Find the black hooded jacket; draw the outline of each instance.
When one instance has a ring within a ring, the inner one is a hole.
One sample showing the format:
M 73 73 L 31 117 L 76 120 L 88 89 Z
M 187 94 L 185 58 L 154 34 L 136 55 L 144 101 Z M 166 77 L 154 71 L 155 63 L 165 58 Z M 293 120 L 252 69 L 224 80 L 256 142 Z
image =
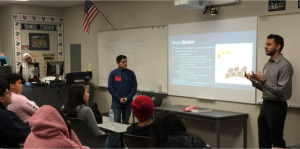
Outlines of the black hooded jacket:
M 5 106 L 1 103 L 0 104 L 0 148 L 17 148 L 19 143 L 24 143 L 27 137 L 31 131 L 29 126 L 19 126 L 19 124 L 17 122 L 16 117 L 8 112 Z
M 201 148 L 206 149 L 208 148 L 205 142 L 195 136 L 189 134 L 185 132 L 182 133 L 178 135 L 170 135 L 167 141 L 163 143 L 158 146 L 154 147 L 157 148 Z
M 128 127 L 126 133 L 129 134 L 142 136 L 151 137 L 152 129 L 152 123 L 148 125 L 142 126 L 143 127 L 138 126 L 138 123 L 133 123 L 132 125 Z

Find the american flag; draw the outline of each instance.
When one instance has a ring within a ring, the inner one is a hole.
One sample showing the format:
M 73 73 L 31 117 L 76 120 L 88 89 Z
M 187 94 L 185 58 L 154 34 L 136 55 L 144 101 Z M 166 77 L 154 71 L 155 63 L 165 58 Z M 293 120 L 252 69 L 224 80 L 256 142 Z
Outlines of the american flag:
M 91 23 L 95 17 L 99 12 L 99 11 L 91 1 L 87 0 L 85 2 L 84 10 L 83 19 L 82 30 L 86 32 L 87 33 L 89 33 L 89 27 Z

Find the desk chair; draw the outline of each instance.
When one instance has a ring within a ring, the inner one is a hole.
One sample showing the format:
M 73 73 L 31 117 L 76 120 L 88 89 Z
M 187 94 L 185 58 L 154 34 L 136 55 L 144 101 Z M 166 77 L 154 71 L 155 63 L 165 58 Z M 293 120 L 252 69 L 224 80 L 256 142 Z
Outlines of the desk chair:
M 160 107 L 162 103 L 164 95 L 165 94 L 159 93 L 144 92 L 143 91 L 142 95 L 145 95 L 151 98 L 153 102 L 155 108 L 156 107 Z M 135 119 L 134 118 L 135 116 L 133 112 L 132 111 L 133 117 L 133 123 L 135 123 Z M 152 97 L 154 97 L 154 101 L 153 99 Z
M 19 145 L 18 143 L 18 147 L 21 149 L 25 148 L 24 147 L 24 143 L 20 143 Z
M 29 126 L 29 125 L 24 123 L 13 111 L 8 110 L 8 112 L 15 116 L 18 124 L 21 126 Z
M 147 148 L 151 145 L 152 139 L 150 137 L 140 136 L 128 134 L 124 134 L 124 138 L 128 148 Z
M 76 134 L 81 143 L 85 146 L 89 146 L 91 148 L 105 148 L 105 143 L 108 135 L 102 135 L 95 137 L 93 133 L 89 127 L 86 122 L 78 118 L 67 118 L 70 122 L 71 127 Z
M 165 94 L 159 93 L 155 93 L 147 92 L 143 92 L 142 95 L 145 95 L 151 98 L 153 102 L 155 108 L 156 107 L 160 107 L 162 103 L 164 95 Z M 153 101 L 152 97 L 155 97 Z

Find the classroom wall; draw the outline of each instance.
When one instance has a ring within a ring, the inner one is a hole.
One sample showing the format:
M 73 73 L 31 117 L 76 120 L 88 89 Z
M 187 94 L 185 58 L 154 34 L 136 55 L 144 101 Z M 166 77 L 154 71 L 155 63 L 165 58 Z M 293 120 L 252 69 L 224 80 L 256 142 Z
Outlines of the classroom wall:
M 47 7 L 38 6 L 22 5 L 11 4 L 9 5 L 1 6 L 0 9 L 1 22 L 0 35 L 1 45 L 0 43 L 1 48 L 1 52 L 5 53 L 6 56 L 8 56 L 8 60 L 10 65 L 12 65 L 12 69 L 14 72 L 15 68 L 14 64 L 14 54 L 13 50 L 14 46 L 13 26 L 12 15 L 15 14 L 35 14 L 51 16 L 63 16 L 63 8 Z
M 195 10 L 189 11 L 174 6 L 174 1 L 163 1 L 147 2 L 143 1 L 111 2 L 93 2 L 96 6 L 107 18 L 113 25 L 116 29 L 135 27 L 157 25 L 164 25 L 184 23 L 223 19 L 243 17 L 268 14 L 292 12 L 299 11 L 297 6 L 297 1 L 287 1 L 286 11 L 274 12 L 269 13 L 267 9 L 268 7 L 268 1 L 241 1 L 239 4 L 220 6 L 218 8 L 219 15 L 211 16 L 208 12 L 205 18 L 201 15 L 203 10 Z M 64 47 L 65 51 L 65 71 L 70 73 L 70 44 L 81 44 L 82 52 L 82 70 L 88 70 L 88 63 L 92 63 L 93 77 L 92 82 L 98 85 L 98 59 L 96 54 L 98 49 L 97 42 L 97 32 L 103 30 L 108 30 L 112 28 L 99 12 L 90 27 L 90 34 L 87 34 L 81 30 L 83 9 L 83 5 L 80 6 L 69 7 L 64 9 L 65 27 L 64 25 L 65 37 L 65 43 Z M 248 124 L 248 148 L 258 148 L 258 138 L 257 119 L 260 109 L 259 105 L 236 103 L 217 101 L 199 100 L 181 97 L 168 96 L 163 102 L 163 106 L 176 105 L 180 105 L 205 107 L 209 107 L 213 109 L 245 113 L 249 113 Z M 237 148 L 242 147 L 243 139 L 242 126 L 242 122 L 225 122 L 221 128 L 221 147 L 230 148 Z M 289 108 L 285 128 L 284 137 L 288 145 L 298 144 L 300 139 L 299 121 L 300 121 L 300 109 Z M 187 125 L 188 131 L 197 134 L 213 147 L 215 147 L 215 130 L 210 122 L 206 122 L 198 120 L 184 119 Z M 90 92 L 95 94 L 89 98 L 94 102 L 97 102 L 101 113 L 110 111 L 111 97 L 106 88 L 101 88 L 93 87 Z M 258 47 L 258 50 L 263 50 L 263 47 Z M 128 65 L 130 70 L 130 63 Z
M 22 40 L 22 45 L 29 45 L 29 33 L 44 33 L 49 34 L 49 38 L 50 50 L 23 50 L 22 52 L 22 56 L 25 52 L 26 53 L 32 54 L 30 53 L 37 54 L 38 56 L 38 61 L 35 61 L 39 63 L 40 73 L 40 78 L 43 78 L 44 76 L 44 70 L 47 68 L 44 68 L 44 59 L 43 54 L 55 54 L 55 56 L 56 56 L 54 60 L 57 60 L 58 38 L 58 32 L 56 31 L 51 31 L 33 30 L 21 30 Z M 38 23 L 36 24 L 41 24 L 54 25 L 52 24 L 56 25 L 55 23 Z M 35 24 L 37 23 L 28 22 L 26 23 Z
M 23 5 L 21 5 L 13 4 L 11 10 L 13 15 L 14 14 L 34 14 L 38 15 L 55 16 L 63 16 L 63 8 L 50 7 L 40 6 Z
M 10 66 L 12 64 L 14 60 L 12 56 L 13 54 L 13 50 L 12 52 L 13 46 L 13 40 L 12 42 L 13 36 L 12 28 L 11 13 L 11 6 L 9 5 L 5 5 L 0 8 L 1 22 L 1 29 L 0 27 L 1 33 L 1 52 L 3 52 L 7 57 L 8 55 L 8 62 Z
M 202 16 L 202 10 L 197 10 L 189 11 L 174 6 L 174 1 L 169 1 L 161 2 L 156 1 L 150 2 L 128 1 L 126 2 L 93 2 L 96 6 L 107 18 L 113 25 L 116 29 L 123 28 L 157 25 L 164 25 L 193 22 L 243 17 L 276 13 L 282 13 L 299 11 L 297 5 L 297 1 L 287 1 L 286 11 L 275 12 L 269 13 L 267 9 L 268 1 L 243 1 L 238 4 L 222 6 L 217 7 L 219 14 L 215 16 L 210 16 L 208 12 L 207 17 Z M 65 23 L 64 26 L 65 37 L 64 38 L 65 42 L 64 46 L 65 52 L 65 72 L 70 72 L 70 44 L 81 44 L 82 52 L 82 70 L 88 70 L 88 63 L 92 63 L 93 79 L 91 80 L 94 84 L 98 83 L 97 31 L 113 29 L 99 13 L 91 25 L 90 34 L 87 34 L 81 30 L 83 9 L 83 5 L 66 8 L 61 8 L 21 5 L 8 5 L 0 7 L 0 16 L 1 20 L 0 27 L 0 51 L 4 52 L 9 58 L 9 63 L 12 64 L 13 60 L 13 32 L 11 15 L 15 13 L 30 14 L 37 14 L 59 16 L 64 16 Z M 168 96 L 164 101 L 162 105 L 176 105 L 178 104 L 190 106 L 191 105 L 203 107 L 209 107 L 214 109 L 247 113 L 249 114 L 248 123 L 248 148 L 258 148 L 258 142 L 257 117 L 261 106 L 256 105 L 216 101 L 199 100 L 181 97 Z M 234 123 L 228 122 L 221 126 L 221 146 L 228 148 L 242 147 L 242 122 Z M 300 130 L 297 129 L 300 120 L 299 109 L 289 108 L 286 122 L 285 133 L 284 133 L 287 145 L 298 144 L 300 139 Z M 197 134 L 213 147 L 215 146 L 215 130 L 211 123 L 197 120 L 185 119 L 188 131 Z M 90 100 L 99 104 L 100 113 L 109 111 L 111 102 L 111 97 L 107 89 L 103 88 L 92 87 L 90 92 L 91 94 Z

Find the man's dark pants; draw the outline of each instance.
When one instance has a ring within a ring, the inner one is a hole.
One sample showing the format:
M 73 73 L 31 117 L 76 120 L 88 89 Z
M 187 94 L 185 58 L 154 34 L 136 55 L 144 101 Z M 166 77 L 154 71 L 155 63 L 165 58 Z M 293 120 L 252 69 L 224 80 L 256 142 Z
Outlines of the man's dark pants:
M 267 100 L 265 99 L 263 102 L 260 113 L 258 119 L 259 140 L 259 148 L 269 148 L 276 147 L 286 148 L 286 144 L 284 139 L 283 138 L 283 134 L 285 121 L 287 113 L 287 101 Z

